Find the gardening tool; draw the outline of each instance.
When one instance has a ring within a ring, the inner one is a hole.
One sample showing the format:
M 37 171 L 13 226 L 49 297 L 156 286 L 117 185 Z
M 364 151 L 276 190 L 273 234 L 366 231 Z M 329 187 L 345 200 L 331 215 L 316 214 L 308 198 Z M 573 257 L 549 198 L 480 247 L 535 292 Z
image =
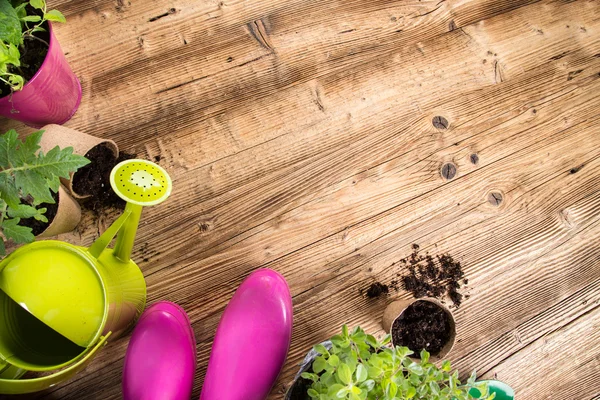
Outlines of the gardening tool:
M 288 285 L 283 277 L 275 271 L 268 269 L 259 269 L 251 274 L 240 286 L 226 308 L 220 321 L 215 337 L 200 400 L 265 400 L 283 367 L 291 341 L 293 312 L 292 301 Z
M 128 346 L 124 364 L 122 384 L 124 400 L 150 400 L 154 399 L 189 400 L 192 392 L 196 366 L 196 343 L 192 326 L 186 313 L 181 307 L 174 303 L 162 301 L 151 306 L 143 313 L 135 327 Z
M 112 170 L 110 182 L 115 193 L 127 202 L 125 211 L 95 242 L 89 249 L 59 241 L 40 241 L 26 245 L 15 251 L 0 263 L 0 394 L 14 394 L 29 393 L 46 389 L 69 378 L 86 366 L 111 335 L 118 336 L 132 325 L 145 306 L 146 287 L 143 275 L 130 256 L 143 206 L 159 204 L 169 196 L 172 182 L 165 170 L 151 162 L 133 159 L 122 162 Z M 19 380 L 26 371 L 52 371 L 65 368 L 54 374 L 34 379 Z M 106 247 L 117 236 L 114 250 Z

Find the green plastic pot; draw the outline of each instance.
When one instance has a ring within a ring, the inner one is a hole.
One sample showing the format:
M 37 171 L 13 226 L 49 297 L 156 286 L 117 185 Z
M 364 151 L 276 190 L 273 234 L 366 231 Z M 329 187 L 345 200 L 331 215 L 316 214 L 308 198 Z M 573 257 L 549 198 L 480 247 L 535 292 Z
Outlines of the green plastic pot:
M 116 166 L 111 175 L 111 183 L 116 193 L 128 202 L 124 212 L 89 249 L 59 241 L 50 240 L 31 243 L 15 251 L 0 263 L 0 394 L 22 394 L 43 390 L 67 379 L 86 367 L 111 335 L 118 336 L 131 326 L 144 309 L 146 298 L 146 285 L 142 272 L 130 257 L 143 206 L 158 204 L 170 195 L 171 182 L 167 173 L 155 164 L 142 160 L 129 160 Z M 53 371 L 61 369 L 56 373 L 35 379 L 19 380 L 27 371 Z M 117 239 L 114 250 L 106 247 L 116 235 Z
M 486 380 L 482 381 L 478 381 L 478 383 L 487 383 L 490 394 L 495 393 L 495 400 L 514 400 L 514 390 L 509 386 L 505 383 L 500 381 L 494 380 Z M 470 390 L 469 394 L 475 398 L 480 398 L 481 394 L 479 390 L 474 388 Z

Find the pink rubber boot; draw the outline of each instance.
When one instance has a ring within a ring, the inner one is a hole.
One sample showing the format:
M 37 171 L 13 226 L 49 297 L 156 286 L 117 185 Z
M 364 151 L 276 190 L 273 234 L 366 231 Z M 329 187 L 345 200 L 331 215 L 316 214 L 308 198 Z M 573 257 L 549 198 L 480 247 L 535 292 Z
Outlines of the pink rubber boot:
M 126 354 L 123 375 L 123 400 L 189 400 L 191 395 L 196 366 L 196 344 L 193 330 L 188 317 L 184 310 L 174 303 L 163 301 L 150 306 L 141 316 L 132 335 Z
M 240 286 L 226 308 L 218 326 L 200 399 L 205 400 L 262 400 L 266 399 L 284 364 L 291 340 L 293 307 L 289 288 L 284 278 L 278 273 L 269 269 L 260 269 L 251 274 Z

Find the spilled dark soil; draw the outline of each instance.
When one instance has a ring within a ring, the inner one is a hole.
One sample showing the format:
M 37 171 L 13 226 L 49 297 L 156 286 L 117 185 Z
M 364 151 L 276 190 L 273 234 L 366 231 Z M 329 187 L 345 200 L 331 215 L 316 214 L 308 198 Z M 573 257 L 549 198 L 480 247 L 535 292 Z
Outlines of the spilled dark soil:
M 397 269 L 396 278 L 387 283 L 376 281 L 367 288 L 359 291 L 371 299 L 387 296 L 393 291 L 405 290 L 417 298 L 424 297 L 443 298 L 447 296 L 458 309 L 463 300 L 463 294 L 459 292 L 462 286 L 468 284 L 468 280 L 465 278 L 461 263 L 453 258 L 450 254 L 442 254 L 433 256 L 427 253 L 421 255 L 419 245 L 413 243 L 411 255 L 391 265 Z

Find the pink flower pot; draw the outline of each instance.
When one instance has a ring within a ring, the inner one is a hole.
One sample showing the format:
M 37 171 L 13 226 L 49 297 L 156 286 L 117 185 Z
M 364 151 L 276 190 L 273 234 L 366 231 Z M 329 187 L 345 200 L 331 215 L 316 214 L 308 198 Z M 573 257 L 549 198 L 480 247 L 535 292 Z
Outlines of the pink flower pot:
M 52 26 L 49 22 L 49 49 L 44 61 L 38 71 L 25 85 L 22 90 L 15 92 L 0 99 L 0 115 L 20 121 L 35 128 L 39 128 L 47 124 L 62 124 L 69 120 L 76 111 L 81 101 L 82 93 L 79 81 L 71 69 L 54 34 Z

